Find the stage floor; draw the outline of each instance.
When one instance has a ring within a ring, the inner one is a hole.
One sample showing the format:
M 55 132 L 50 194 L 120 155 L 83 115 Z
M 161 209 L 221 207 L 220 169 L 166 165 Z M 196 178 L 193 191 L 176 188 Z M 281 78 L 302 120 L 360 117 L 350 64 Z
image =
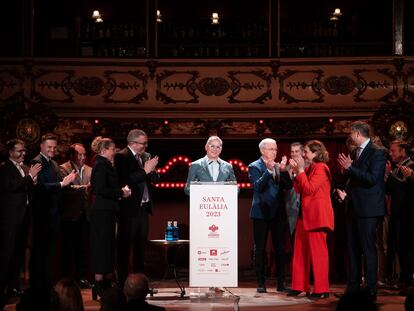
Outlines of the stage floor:
M 288 297 L 282 293 L 277 293 L 274 288 L 269 286 L 273 285 L 274 281 L 268 281 L 268 293 L 264 294 L 257 294 L 255 282 L 250 281 L 246 282 L 239 282 L 239 288 L 229 288 L 230 291 L 240 297 L 239 305 L 241 310 L 246 311 L 255 310 L 266 311 L 275 310 L 276 306 L 278 311 L 306 311 L 329 310 L 335 310 L 338 298 L 334 297 L 334 293 L 342 293 L 345 288 L 345 284 L 335 284 L 331 285 L 331 294 L 329 299 L 312 300 L 305 297 L 296 298 Z M 149 303 L 163 306 L 168 310 L 189 310 L 202 311 L 213 310 L 217 311 L 222 310 L 234 310 L 234 300 L 228 298 L 224 298 L 212 303 L 209 301 L 197 302 L 191 301 L 189 297 L 191 292 L 198 292 L 198 288 L 186 288 L 186 294 L 183 300 L 179 296 L 180 291 L 175 285 L 174 280 L 167 279 L 162 282 L 158 281 L 151 283 L 159 292 L 152 297 L 149 297 Z M 404 311 L 404 305 L 405 297 L 399 296 L 397 291 L 384 290 L 380 289 L 378 293 L 378 297 L 377 301 L 381 311 Z M 99 302 L 91 300 L 91 290 L 82 290 L 82 294 L 86 311 L 89 310 L 99 310 Z M 18 300 L 17 298 L 12 300 L 5 310 L 10 311 L 15 310 L 15 304 Z M 188 286 L 188 282 L 182 281 L 185 286 Z

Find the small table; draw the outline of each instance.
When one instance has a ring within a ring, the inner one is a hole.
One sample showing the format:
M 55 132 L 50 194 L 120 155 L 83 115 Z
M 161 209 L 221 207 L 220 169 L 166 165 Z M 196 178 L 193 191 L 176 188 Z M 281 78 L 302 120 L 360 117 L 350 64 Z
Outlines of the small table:
M 174 241 L 167 241 L 163 239 L 164 240 L 150 240 L 149 242 L 155 245 L 159 246 L 164 247 L 165 255 L 165 259 L 167 267 L 167 270 L 164 276 L 164 279 L 171 267 L 173 272 L 174 278 L 180 290 L 180 297 L 184 297 L 186 293 L 184 288 L 179 282 L 177 278 L 176 267 L 176 263 L 178 251 L 180 248 L 186 245 L 189 245 L 189 240 L 184 240 L 182 239 Z M 174 259 L 174 263 L 170 263 L 168 259 L 168 249 L 172 247 L 177 246 L 178 247 L 175 253 Z M 153 296 L 155 290 L 151 289 L 150 294 L 150 296 Z

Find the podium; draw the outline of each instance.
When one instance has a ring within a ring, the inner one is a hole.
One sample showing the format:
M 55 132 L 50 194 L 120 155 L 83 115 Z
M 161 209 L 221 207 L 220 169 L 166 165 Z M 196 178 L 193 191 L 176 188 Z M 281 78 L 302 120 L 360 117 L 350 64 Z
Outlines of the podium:
M 238 189 L 236 182 L 193 182 L 190 186 L 190 268 L 189 287 L 238 287 L 238 203 L 237 199 Z

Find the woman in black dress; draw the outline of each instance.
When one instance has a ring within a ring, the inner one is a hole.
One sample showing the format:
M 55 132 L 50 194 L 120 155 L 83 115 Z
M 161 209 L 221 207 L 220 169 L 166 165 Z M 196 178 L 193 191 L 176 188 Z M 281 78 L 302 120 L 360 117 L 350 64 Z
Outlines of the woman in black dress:
M 114 267 L 115 251 L 115 233 L 116 215 L 119 209 L 118 202 L 123 198 L 128 197 L 131 193 L 130 189 L 126 186 L 120 190 L 118 183 L 118 179 L 116 171 L 113 166 L 113 160 L 115 153 L 115 144 L 111 139 L 107 138 L 97 137 L 92 143 L 92 149 L 97 154 L 95 164 L 92 171 L 91 180 L 92 191 L 94 198 L 91 210 L 91 248 L 92 266 L 95 276 L 95 284 L 92 290 L 92 297 L 95 301 L 98 295 L 101 296 L 104 290 L 111 286 L 112 272 Z

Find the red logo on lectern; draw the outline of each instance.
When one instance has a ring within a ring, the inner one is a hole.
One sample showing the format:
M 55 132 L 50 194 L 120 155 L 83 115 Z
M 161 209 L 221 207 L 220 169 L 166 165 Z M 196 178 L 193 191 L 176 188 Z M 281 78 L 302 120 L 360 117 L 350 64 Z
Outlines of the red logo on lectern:
M 214 224 L 210 226 L 209 229 L 210 231 L 214 233 L 216 231 L 220 228 Z

